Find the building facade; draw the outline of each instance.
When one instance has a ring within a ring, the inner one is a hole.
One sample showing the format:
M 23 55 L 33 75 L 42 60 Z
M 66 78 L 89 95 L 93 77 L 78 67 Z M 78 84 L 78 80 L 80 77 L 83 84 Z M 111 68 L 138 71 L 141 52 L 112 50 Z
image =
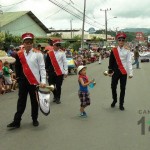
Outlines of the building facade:
M 24 33 L 27 32 L 31 32 L 37 37 L 46 37 L 49 31 L 41 21 L 30 11 L 22 11 L 20 12 L 8 12 L 1 14 L 0 26 L 1 32 L 7 32 L 11 34 L 16 36 L 20 36 Z

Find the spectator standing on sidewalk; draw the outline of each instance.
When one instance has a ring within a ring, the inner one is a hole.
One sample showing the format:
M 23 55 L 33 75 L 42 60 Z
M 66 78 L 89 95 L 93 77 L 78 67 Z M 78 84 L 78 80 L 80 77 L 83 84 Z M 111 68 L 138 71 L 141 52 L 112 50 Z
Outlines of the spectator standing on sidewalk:
M 136 69 L 139 69 L 139 48 L 140 47 L 136 46 L 134 52 L 134 58 L 135 62 L 131 65 L 136 65 Z

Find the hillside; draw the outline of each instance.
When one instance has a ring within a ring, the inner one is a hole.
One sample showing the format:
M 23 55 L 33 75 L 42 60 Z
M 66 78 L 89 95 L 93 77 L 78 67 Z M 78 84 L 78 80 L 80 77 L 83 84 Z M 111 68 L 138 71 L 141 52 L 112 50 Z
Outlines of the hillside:
M 150 28 L 124 28 L 126 29 L 122 29 L 121 31 L 126 32 L 142 32 L 148 34 L 150 34 Z

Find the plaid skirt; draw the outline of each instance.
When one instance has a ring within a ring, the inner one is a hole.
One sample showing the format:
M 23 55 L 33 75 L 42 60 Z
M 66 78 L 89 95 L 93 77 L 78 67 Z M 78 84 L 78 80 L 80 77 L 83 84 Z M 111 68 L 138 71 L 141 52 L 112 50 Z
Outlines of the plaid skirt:
M 90 105 L 90 94 L 91 93 L 87 92 L 78 91 L 78 94 L 81 104 L 80 106 L 82 107 L 86 107 L 86 106 Z

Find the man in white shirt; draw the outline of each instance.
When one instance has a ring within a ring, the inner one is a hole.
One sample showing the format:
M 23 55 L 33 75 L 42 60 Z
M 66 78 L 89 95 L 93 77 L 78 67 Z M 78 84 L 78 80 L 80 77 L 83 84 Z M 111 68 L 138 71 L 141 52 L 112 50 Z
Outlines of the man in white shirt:
M 23 44 L 24 46 L 24 50 L 21 49 L 21 50 L 17 52 L 16 59 L 16 65 L 15 63 L 16 71 L 16 76 L 18 81 L 19 87 L 19 96 L 17 106 L 17 112 L 15 113 L 14 120 L 13 122 L 7 125 L 7 127 L 12 128 L 18 128 L 20 127 L 21 119 L 26 107 L 27 98 L 28 94 L 30 95 L 31 105 L 31 115 L 33 122 L 33 126 L 35 126 L 35 127 L 39 125 L 38 118 L 38 104 L 36 92 L 37 91 L 36 88 L 37 85 L 40 85 L 40 87 L 45 87 L 46 83 L 46 74 L 45 65 L 42 53 L 37 50 L 33 48 L 33 43 L 34 35 L 31 33 L 26 33 L 22 35 Z
M 116 38 L 118 42 L 118 47 L 112 49 L 110 56 L 108 69 L 109 69 L 108 73 L 112 78 L 111 84 L 112 94 L 113 101 L 111 105 L 112 108 L 114 108 L 116 103 L 117 103 L 117 88 L 118 80 L 120 80 L 120 102 L 119 107 L 122 112 L 124 109 L 124 103 L 125 91 L 126 87 L 127 75 L 131 78 L 133 77 L 132 63 L 131 54 L 129 50 L 128 50 L 124 47 L 126 36 L 126 34 L 124 33 L 118 33 L 116 36 Z
M 62 102 L 60 101 L 61 95 L 61 87 L 63 82 L 64 76 L 66 79 L 68 72 L 68 68 L 67 61 L 66 57 L 65 52 L 64 52 L 60 49 L 61 45 L 61 43 L 54 43 L 53 48 L 53 50 L 49 50 L 48 54 L 47 52 L 46 63 L 46 70 L 48 74 L 48 81 L 49 85 L 53 84 L 55 87 L 54 92 L 53 90 L 54 98 L 53 102 L 56 102 L 56 104 L 60 104 Z

